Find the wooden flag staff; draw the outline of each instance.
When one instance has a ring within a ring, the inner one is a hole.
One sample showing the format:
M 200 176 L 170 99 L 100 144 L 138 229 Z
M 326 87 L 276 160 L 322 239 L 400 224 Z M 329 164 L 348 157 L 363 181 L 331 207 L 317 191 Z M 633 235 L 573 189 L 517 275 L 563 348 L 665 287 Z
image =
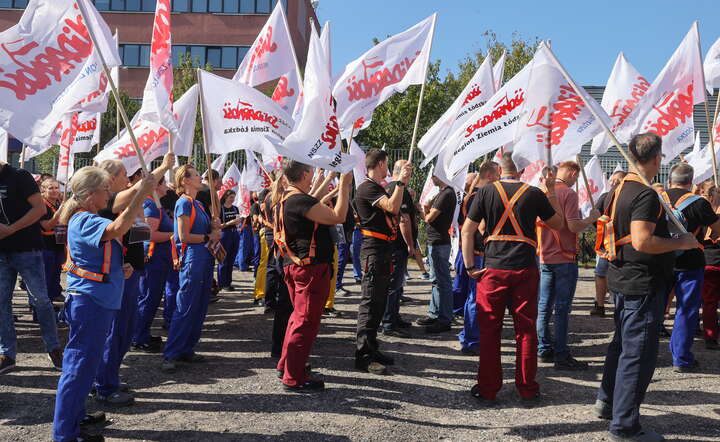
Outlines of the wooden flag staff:
M 104 56 L 97 43 L 97 39 L 92 28 L 89 24 L 88 16 L 85 7 L 84 2 L 77 2 L 79 9 L 84 21 L 89 35 L 100 59 L 102 65 L 103 71 L 107 78 L 113 94 L 116 100 L 117 106 L 132 142 L 135 152 L 137 156 L 144 175 L 150 174 L 148 169 L 129 119 L 125 110 L 120 101 L 120 96 L 107 64 Z M 162 207 L 157 194 L 153 191 L 153 198 L 158 208 Z
M 635 162 L 625 150 L 615 135 L 605 122 L 596 112 L 595 108 L 588 103 L 585 98 L 585 94 L 581 93 L 581 89 L 570 76 L 551 50 L 548 46 L 548 52 L 551 58 L 560 71 L 565 79 L 582 99 L 585 105 L 602 126 L 604 130 L 620 153 L 621 153 L 628 163 L 630 168 L 635 172 L 646 186 L 652 185 L 640 171 Z M 658 198 L 666 213 L 669 218 L 681 233 L 687 233 L 687 229 L 683 225 L 663 198 Z
M 412 164 L 413 153 L 416 147 L 417 135 L 422 106 L 424 98 L 424 94 L 427 81 L 427 76 L 430 60 L 429 53 L 428 55 L 428 60 L 425 69 L 423 80 L 421 87 L 420 93 L 413 131 L 408 159 L 408 163 Z M 431 54 L 436 23 L 436 19 L 434 19 L 430 39 L 430 44 L 428 50 Z

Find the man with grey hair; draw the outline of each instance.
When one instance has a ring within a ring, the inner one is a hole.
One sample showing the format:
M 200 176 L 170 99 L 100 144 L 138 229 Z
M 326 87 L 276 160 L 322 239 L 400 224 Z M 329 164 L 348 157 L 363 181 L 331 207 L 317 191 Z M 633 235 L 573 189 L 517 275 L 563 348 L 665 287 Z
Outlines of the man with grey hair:
M 667 219 L 656 192 L 646 184 L 658 173 L 661 163 L 662 139 L 654 133 L 635 135 L 629 143 L 629 150 L 636 163 L 636 170 L 643 175 L 645 181 L 634 172 L 629 173 L 606 200 L 600 209 L 605 215 L 612 215 L 612 224 L 605 224 L 604 251 L 610 261 L 608 272 L 608 287 L 614 297 L 615 311 L 614 315 L 615 329 L 614 337 L 607 350 L 602 380 L 595 407 L 598 418 L 612 420 L 609 430 L 612 440 L 663 441 L 663 437 L 654 431 L 642 428 L 639 419 L 639 409 L 653 375 L 656 363 L 660 332 L 666 296 L 673 282 L 674 251 L 697 249 L 701 246 L 692 234 L 683 234 L 676 237 L 670 237 Z
M 695 330 L 698 324 L 704 275 L 705 257 L 701 248 L 687 250 L 677 257 L 674 268 L 676 304 L 675 320 L 670 341 L 670 348 L 673 359 L 674 371 L 679 372 L 688 372 L 695 371 L 699 364 L 691 351 Z M 674 209 L 682 214 L 688 231 L 696 235 L 698 241 L 702 241 L 709 226 L 716 234 L 720 233 L 720 220 L 708 200 L 691 192 L 694 173 L 693 169 L 688 163 L 678 163 L 671 168 L 669 180 L 670 189 L 662 195 Z

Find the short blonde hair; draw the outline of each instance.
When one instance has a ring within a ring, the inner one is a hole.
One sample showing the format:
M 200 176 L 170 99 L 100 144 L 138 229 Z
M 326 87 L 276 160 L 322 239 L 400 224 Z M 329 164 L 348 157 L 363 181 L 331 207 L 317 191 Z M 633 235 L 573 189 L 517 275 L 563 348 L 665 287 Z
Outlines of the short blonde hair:
M 188 177 L 191 169 L 195 170 L 194 166 L 190 163 L 185 163 L 187 164 L 182 165 L 175 170 L 174 176 L 175 190 L 178 195 L 185 193 L 185 189 L 183 183 L 183 179 Z
M 117 159 L 106 159 L 97 166 L 108 173 L 110 177 L 114 177 L 118 175 L 124 167 L 123 162 Z
M 74 174 L 70 180 L 68 187 L 72 194 L 63 204 L 60 209 L 60 223 L 67 224 L 72 216 L 82 207 L 82 203 L 91 195 L 97 191 L 103 186 L 108 185 L 110 180 L 110 176 L 107 171 L 97 167 L 91 166 L 87 166 L 82 168 Z

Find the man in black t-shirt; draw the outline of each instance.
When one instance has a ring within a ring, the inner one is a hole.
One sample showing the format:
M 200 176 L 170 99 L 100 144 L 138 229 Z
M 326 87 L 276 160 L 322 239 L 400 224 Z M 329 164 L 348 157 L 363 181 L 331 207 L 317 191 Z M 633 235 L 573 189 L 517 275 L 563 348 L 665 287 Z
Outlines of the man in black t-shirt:
M 496 395 L 502 386 L 502 371 L 500 355 L 500 342 L 504 313 L 507 308 L 511 310 L 516 336 L 516 386 L 522 400 L 534 402 L 539 398 L 539 386 L 535 379 L 537 368 L 537 340 L 536 321 L 538 310 L 538 297 L 539 274 L 536 258 L 537 241 L 535 224 L 538 217 L 554 230 L 561 228 L 563 223 L 554 189 L 555 177 L 551 169 L 546 170 L 547 195 L 539 189 L 519 181 L 517 169 L 509 152 L 502 156 L 500 163 L 502 172 L 500 180 L 482 187 L 475 196 L 462 229 L 462 249 L 464 262 L 474 262 L 475 234 L 481 221 L 485 221 L 486 231 L 490 233 L 485 242 L 485 270 L 465 265 L 468 275 L 479 280 L 476 290 L 479 330 L 479 365 L 476 385 L 470 391 L 481 402 L 494 403 Z
M 614 235 L 616 256 L 610 262 L 608 273 L 608 287 L 614 298 L 615 335 L 608 348 L 601 385 L 595 406 L 598 417 L 612 420 L 609 431 L 614 439 L 658 441 L 664 439 L 652 430 L 642 430 L 639 420 L 639 409 L 655 369 L 659 338 L 666 297 L 673 279 L 674 250 L 697 249 L 700 245 L 692 234 L 685 234 L 675 238 L 670 237 L 666 218 L 657 193 L 645 184 L 637 174 L 629 173 L 614 193 L 605 199 L 601 213 L 610 205 L 615 205 L 612 229 L 606 229 L 608 235 Z M 628 146 L 637 168 L 648 183 L 660 169 L 662 140 L 656 134 L 648 133 L 634 136 Z
M 391 261 L 393 266 L 389 284 L 386 308 L 382 323 L 383 335 L 406 338 L 411 336 L 402 329 L 412 326 L 409 322 L 403 320 L 399 313 L 400 299 L 403 295 L 403 290 L 407 268 L 408 257 L 414 254 L 414 242 L 412 234 L 412 226 L 415 221 L 414 203 L 407 187 L 401 185 L 403 194 L 400 208 L 399 227 L 393 246 Z M 393 179 L 386 189 L 388 194 L 393 194 L 398 184 L 400 175 L 407 162 L 406 160 L 397 160 L 393 169 Z
M 62 369 L 62 352 L 59 344 L 53 307 L 47 294 L 42 253 L 43 246 L 39 221 L 46 211 L 38 186 L 30 173 L 22 169 L 17 169 L 6 163 L 0 162 L 0 375 L 15 368 L 17 345 L 11 301 L 18 273 L 22 277 L 27 287 L 30 305 L 34 307 L 46 348 L 56 369 Z
M 424 219 L 427 224 L 428 258 L 430 266 L 432 289 L 432 294 L 429 306 L 428 316 L 417 321 L 418 324 L 424 326 L 427 333 L 436 333 L 450 331 L 453 317 L 453 300 L 452 283 L 450 271 L 450 261 L 451 247 L 449 231 L 451 227 L 457 201 L 455 190 L 434 175 L 431 180 L 440 190 L 431 203 L 423 208 L 425 213 Z
M 705 261 L 702 249 L 694 249 L 683 252 L 676 258 L 674 270 L 675 278 L 674 282 L 676 303 L 676 313 L 670 343 L 675 371 L 680 372 L 695 371 L 699 365 L 691 349 L 699 318 Z M 670 168 L 670 188 L 664 196 L 668 199 L 673 208 L 681 211 L 686 221 L 687 231 L 695 233 L 698 241 L 702 241 L 709 226 L 714 234 L 720 233 L 720 219 L 711 206 L 708 200 L 691 192 L 694 173 L 693 168 L 686 163 L 679 163 Z
M 353 174 L 341 175 L 337 202 L 332 209 L 322 203 L 315 197 L 308 194 L 311 189 L 313 173 L 313 167 L 291 160 L 285 163 L 284 173 L 289 185 L 278 208 L 275 218 L 280 243 L 284 261 L 285 280 L 294 309 L 287 326 L 281 357 L 276 368 L 282 373 L 282 382 L 286 391 L 301 392 L 313 392 L 324 390 L 324 381 L 311 378 L 306 367 L 310 352 L 317 335 L 324 306 L 330 292 L 330 282 L 332 275 L 333 249 L 329 229 L 345 220 Z
M 392 195 L 389 195 L 380 183 L 388 174 L 388 160 L 386 152 L 374 147 L 367 152 L 365 162 L 367 170 L 367 178 L 357 187 L 355 202 L 363 239 L 360 256 L 363 268 L 362 289 L 362 296 L 358 309 L 358 320 L 355 359 L 355 368 L 375 374 L 383 374 L 387 372 L 386 366 L 394 364 L 394 359 L 379 352 L 377 339 L 377 332 L 386 308 L 390 275 L 393 246 L 397 233 L 397 219 L 403 200 L 404 190 L 410 177 L 412 167 L 409 163 L 404 165 Z

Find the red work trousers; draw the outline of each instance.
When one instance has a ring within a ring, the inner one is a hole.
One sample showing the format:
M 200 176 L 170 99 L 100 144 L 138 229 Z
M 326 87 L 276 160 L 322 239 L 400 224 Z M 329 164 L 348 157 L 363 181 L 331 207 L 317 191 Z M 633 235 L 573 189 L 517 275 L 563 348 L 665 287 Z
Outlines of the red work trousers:
M 283 344 L 281 357 L 276 368 L 284 371 L 283 383 L 290 386 L 301 385 L 309 380 L 305 368 L 314 342 L 318 333 L 324 306 L 327 300 L 329 293 L 331 274 L 330 263 L 320 263 L 301 266 L 291 264 L 284 269 L 286 283 L 290 300 L 294 309 L 289 319 Z
M 705 266 L 702 294 L 702 317 L 704 333 L 704 340 L 718 341 L 718 317 L 717 312 L 720 299 L 720 267 L 712 266 Z
M 502 386 L 501 345 L 501 335 L 505 310 L 510 307 L 514 324 L 516 343 L 515 383 L 521 397 L 528 398 L 539 392 L 539 385 L 535 380 L 537 369 L 537 348 L 538 344 L 536 327 L 539 272 L 535 266 L 519 270 L 504 270 L 488 268 L 478 282 L 476 291 L 477 313 L 480 332 L 479 339 L 479 365 L 477 379 L 479 391 L 483 398 L 494 399 Z

